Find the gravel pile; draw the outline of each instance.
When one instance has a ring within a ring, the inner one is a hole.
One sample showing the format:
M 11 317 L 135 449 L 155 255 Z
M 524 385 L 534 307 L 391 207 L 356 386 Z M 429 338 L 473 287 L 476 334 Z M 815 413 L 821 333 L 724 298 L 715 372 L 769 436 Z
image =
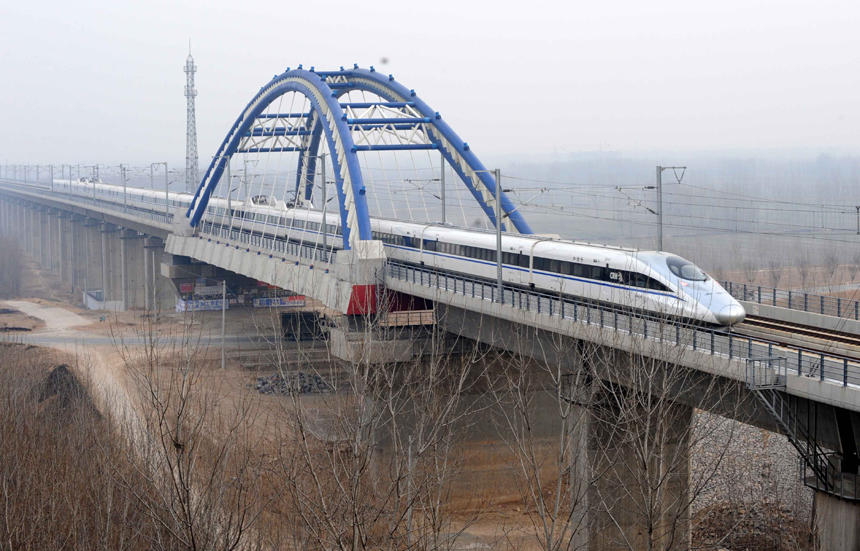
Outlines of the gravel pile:
M 317 374 L 307 374 L 301 371 L 289 373 L 286 378 L 280 374 L 276 374 L 265 377 L 259 377 L 256 384 L 254 386 L 257 391 L 263 394 L 288 394 L 295 393 L 304 394 L 330 392 L 335 389 Z
M 801 482 L 799 457 L 797 452 L 784 436 L 703 412 L 697 412 L 697 425 L 694 439 L 695 451 L 692 457 L 692 489 L 700 491 L 692 507 L 694 517 L 698 520 L 694 524 L 694 540 L 710 548 L 707 543 L 716 542 L 730 531 L 732 540 L 719 546 L 728 549 L 807 549 L 806 537 L 811 519 L 813 492 Z

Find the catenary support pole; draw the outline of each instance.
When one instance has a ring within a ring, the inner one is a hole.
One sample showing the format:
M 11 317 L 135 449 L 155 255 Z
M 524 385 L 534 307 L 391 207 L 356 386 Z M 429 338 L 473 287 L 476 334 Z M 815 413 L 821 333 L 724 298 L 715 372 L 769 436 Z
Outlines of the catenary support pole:
M 226 307 L 227 303 L 226 292 L 226 279 L 222 283 L 222 320 L 221 343 L 221 369 L 225 371 L 226 361 Z
M 495 191 L 496 211 L 496 252 L 498 299 L 499 303 L 503 303 L 503 282 L 502 259 L 502 220 L 501 215 L 502 211 L 501 206 L 501 176 L 500 169 L 495 169 L 495 179 L 496 187 Z
M 327 208 L 326 185 L 326 154 L 324 153 L 319 156 L 322 162 L 321 169 L 321 187 L 322 191 L 321 195 L 322 203 L 322 225 L 323 251 L 324 255 L 327 255 L 327 231 L 326 218 Z
M 126 172 L 126 168 L 122 163 L 120 166 L 121 172 L 121 176 L 123 188 L 123 206 L 124 204 L 123 212 L 126 213 L 128 212 L 127 197 L 127 189 Z
M 444 225 L 447 221 L 446 216 L 446 196 L 445 165 L 445 160 L 444 153 L 440 153 L 441 159 L 440 184 L 441 217 L 441 220 Z
M 663 166 L 656 166 L 656 179 L 657 201 L 658 210 L 657 217 L 658 215 L 657 234 L 657 251 L 663 251 L 663 211 L 662 188 L 662 176 Z

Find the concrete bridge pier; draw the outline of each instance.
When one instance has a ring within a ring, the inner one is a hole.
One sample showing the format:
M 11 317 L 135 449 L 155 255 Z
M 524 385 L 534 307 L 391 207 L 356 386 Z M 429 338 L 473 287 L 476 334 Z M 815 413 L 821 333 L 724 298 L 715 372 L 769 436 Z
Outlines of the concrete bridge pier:
M 70 250 L 69 258 L 71 277 L 71 285 L 73 290 L 77 292 L 81 292 L 85 285 L 83 274 L 85 270 L 84 264 L 86 261 L 85 253 L 86 249 L 85 241 L 87 228 L 84 226 L 86 218 L 80 215 L 72 214 L 69 220 L 70 242 L 69 252 Z
M 169 269 L 166 274 L 163 270 L 161 259 L 164 253 L 165 243 L 162 239 L 155 237 L 149 237 L 149 244 L 145 247 L 148 252 L 149 258 L 149 269 L 151 272 L 151 294 L 150 298 L 151 306 L 155 311 L 159 310 L 173 308 L 176 303 L 176 290 L 169 276 Z
M 84 225 L 85 231 L 84 242 L 85 246 L 84 267 L 84 289 L 89 291 L 101 289 L 103 285 L 102 282 L 102 270 L 99 268 L 103 265 L 102 256 L 101 237 L 100 230 L 102 222 L 96 219 L 86 218 Z
M 47 240 L 45 237 L 45 208 L 40 205 L 36 209 L 36 224 L 38 239 L 38 244 L 36 248 L 38 252 L 39 266 L 43 269 L 48 265 L 47 261 L 45 257 L 45 249 Z
M 691 475 L 690 445 L 693 417 L 693 407 L 675 403 L 665 405 L 666 411 L 660 413 L 651 434 L 646 434 L 630 422 L 630 410 L 619 416 L 618 410 L 606 404 L 591 411 L 587 439 L 587 467 L 584 479 L 590 481 L 585 509 L 589 513 L 588 544 L 589 551 L 623 549 L 646 550 L 656 548 L 662 549 L 685 550 L 691 547 L 690 479 Z M 650 446 L 654 451 L 649 459 L 646 451 Z M 628 429 L 619 430 L 626 422 Z
M 814 499 L 815 523 L 820 549 L 830 551 L 855 551 L 860 548 L 860 504 L 841 499 L 831 494 L 815 490 Z
M 26 206 L 25 219 L 25 252 L 35 257 L 36 245 L 34 220 L 35 218 L 35 205 L 31 204 Z
M 35 213 L 36 206 L 33 204 L 28 204 L 25 214 L 26 215 L 25 228 L 25 242 L 26 252 L 35 258 L 36 252 L 36 230 L 34 222 L 35 218 L 36 218 Z
M 113 284 L 114 275 L 113 264 L 115 261 L 115 256 L 112 249 L 112 239 L 116 231 L 116 225 L 103 222 L 99 231 L 101 239 L 101 266 L 102 297 L 105 302 L 116 300 L 114 293 L 115 286 Z
M 56 236 L 57 234 L 57 269 L 62 283 L 69 283 L 68 270 L 66 263 L 68 252 L 64 253 L 64 249 L 68 247 L 68 237 L 64 230 L 64 222 L 70 214 L 58 209 L 57 214 Z
M 54 223 L 54 218 L 58 213 L 57 209 L 50 208 L 46 208 L 44 214 L 44 225 L 47 241 L 47 267 L 50 272 L 56 272 L 58 267 L 56 258 L 58 251 L 57 227 Z
M 11 228 L 12 204 L 10 200 L 4 198 L 2 201 L 2 229 L 4 236 L 8 238 L 11 237 Z
M 138 235 L 137 231 L 125 229 L 120 233 L 121 247 L 122 301 L 124 310 L 143 307 L 146 301 L 145 294 L 144 273 L 145 269 L 143 259 L 145 255 L 142 236 Z

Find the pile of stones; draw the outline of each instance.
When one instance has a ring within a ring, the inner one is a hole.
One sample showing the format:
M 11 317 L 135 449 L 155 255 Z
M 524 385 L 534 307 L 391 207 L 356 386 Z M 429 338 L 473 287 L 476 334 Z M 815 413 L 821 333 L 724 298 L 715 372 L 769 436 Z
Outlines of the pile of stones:
M 304 394 L 330 392 L 334 389 L 331 385 L 322 379 L 319 375 L 306 373 L 299 371 L 288 373 L 286 377 L 280 374 L 276 374 L 265 377 L 258 377 L 257 383 L 254 386 L 258 392 L 269 395 L 274 394 L 289 394 L 293 393 Z

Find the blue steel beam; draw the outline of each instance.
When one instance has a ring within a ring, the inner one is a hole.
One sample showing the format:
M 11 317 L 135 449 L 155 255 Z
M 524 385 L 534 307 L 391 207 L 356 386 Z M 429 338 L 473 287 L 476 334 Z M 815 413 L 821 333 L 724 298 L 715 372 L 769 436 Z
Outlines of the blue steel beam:
M 415 104 L 412 102 L 365 102 L 363 103 L 340 103 L 341 107 L 362 108 L 381 107 L 398 108 L 402 108 L 412 106 Z
M 483 185 L 494 195 L 496 184 L 494 176 L 481 162 L 469 147 L 441 117 L 441 116 L 412 91 L 393 79 L 391 75 L 385 76 L 372 69 L 368 70 L 355 67 L 351 70 L 326 73 L 332 76 L 343 76 L 356 79 L 365 79 L 372 82 L 370 86 L 349 80 L 354 89 L 363 89 L 379 95 L 389 101 L 401 101 L 405 100 L 414 102 L 416 110 L 423 115 L 432 119 L 431 124 L 451 145 L 456 152 L 478 177 Z M 490 220 L 496 223 L 495 211 L 483 198 L 480 192 L 469 181 L 461 167 L 455 161 L 453 155 L 440 145 L 440 149 L 484 211 Z M 527 234 L 534 233 L 530 226 L 505 193 L 501 192 L 501 208 L 520 233 Z
M 294 147 L 287 147 L 283 148 L 259 148 L 237 149 L 235 153 L 253 153 L 286 152 L 295 152 L 306 151 L 302 148 Z
M 428 123 L 432 121 L 429 117 L 425 117 L 421 118 L 362 118 L 360 119 L 346 118 L 347 123 L 351 125 L 376 124 L 393 124 L 397 123 L 402 124 L 413 124 Z
M 438 145 L 434 143 L 430 144 L 389 144 L 367 145 L 359 145 L 353 146 L 353 151 L 395 151 L 418 150 L 433 150 L 438 149 Z
M 279 74 L 261 88 L 239 117 L 227 135 L 207 171 L 186 214 L 192 227 L 196 226 L 205 212 L 208 199 L 223 173 L 227 159 L 235 153 L 240 141 L 260 114 L 279 97 L 288 92 L 296 92 L 305 96 L 321 117 L 323 103 L 332 116 L 332 120 L 322 125 L 333 166 L 343 228 L 343 248 L 350 248 L 349 242 L 351 230 L 346 224 L 350 218 L 346 206 L 346 197 L 341 166 L 345 165 L 346 171 L 349 175 L 359 239 L 366 240 L 372 239 L 365 189 L 357 154 L 352 151 L 353 141 L 348 125 L 337 115 L 342 113 L 335 94 L 325 82 L 312 72 L 300 70 Z M 339 154 L 335 141 L 339 138 L 343 146 L 343 152 Z
M 310 135 L 310 130 L 287 130 L 286 128 L 266 129 L 257 128 L 245 133 L 245 137 L 252 136 L 299 136 Z
M 266 119 L 289 118 L 302 118 L 307 117 L 311 115 L 311 113 L 290 113 L 286 114 L 260 114 L 255 118 L 262 119 Z

